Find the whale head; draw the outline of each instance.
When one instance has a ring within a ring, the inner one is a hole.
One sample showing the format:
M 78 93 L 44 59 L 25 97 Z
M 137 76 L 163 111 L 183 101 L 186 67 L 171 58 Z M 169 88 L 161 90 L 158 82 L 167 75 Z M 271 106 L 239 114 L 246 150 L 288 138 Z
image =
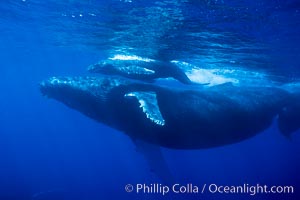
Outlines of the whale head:
M 112 79 L 108 77 L 90 77 L 53 77 L 47 80 L 40 83 L 40 89 L 42 94 L 47 97 L 54 99 L 63 103 L 69 107 L 73 109 L 77 110 L 91 118 L 104 123 L 111 121 L 108 114 L 110 111 L 108 110 L 112 102 L 110 97 L 114 90 L 118 90 L 117 89 L 120 84 L 125 85 L 128 83 L 121 79 Z
M 112 62 L 111 60 L 104 60 L 100 61 L 96 63 L 89 66 L 87 70 L 92 73 L 100 73 L 105 74 L 109 74 L 113 73 L 110 71 L 115 67 Z
M 122 78 L 104 76 L 88 77 L 53 77 L 40 83 L 40 87 L 41 93 L 45 96 L 58 101 L 73 109 L 74 109 L 95 120 L 122 131 L 133 132 L 139 124 L 143 126 L 148 123 L 154 126 L 163 126 L 165 122 L 160 112 L 156 97 L 156 93 L 152 90 L 153 88 L 145 84 L 141 84 L 131 80 Z

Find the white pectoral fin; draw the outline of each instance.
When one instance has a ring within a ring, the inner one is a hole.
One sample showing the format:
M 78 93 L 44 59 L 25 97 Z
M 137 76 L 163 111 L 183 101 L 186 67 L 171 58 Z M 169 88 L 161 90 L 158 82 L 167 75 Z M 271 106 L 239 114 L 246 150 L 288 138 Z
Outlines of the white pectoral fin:
M 171 173 L 165 160 L 159 146 L 147 143 L 140 140 L 136 140 L 132 139 L 135 144 L 137 148 L 138 152 L 142 153 L 149 164 L 151 169 L 157 176 L 160 179 L 167 184 L 174 184 L 174 178 Z
M 165 125 L 165 121 L 160 111 L 157 100 L 155 92 L 133 92 L 123 95 L 128 98 L 131 97 L 132 97 L 136 98 L 140 104 L 140 106 L 148 119 L 149 119 L 154 123 L 158 125 L 163 126 Z

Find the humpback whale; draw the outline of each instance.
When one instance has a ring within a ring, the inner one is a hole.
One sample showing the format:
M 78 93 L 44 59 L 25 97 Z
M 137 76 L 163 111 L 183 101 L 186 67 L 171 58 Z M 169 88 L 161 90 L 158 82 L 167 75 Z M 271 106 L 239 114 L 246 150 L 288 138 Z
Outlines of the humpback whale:
M 88 67 L 88 71 L 92 73 L 98 73 L 108 75 L 115 75 L 142 81 L 153 82 L 158 79 L 165 80 L 170 83 L 166 78 L 172 78 L 185 85 L 204 85 L 209 87 L 226 83 L 231 83 L 236 86 L 243 85 L 257 84 L 261 84 L 264 80 L 265 84 L 274 83 L 275 81 L 269 79 L 267 73 L 251 71 L 243 68 L 231 68 L 227 67 L 223 68 L 205 68 L 183 61 L 175 60 L 167 61 L 163 61 L 140 57 L 133 55 L 114 55 L 113 57 L 99 61 L 95 64 L 93 64 Z
M 93 77 L 89 76 L 83 77 L 54 77 L 40 83 L 40 90 L 44 95 L 57 100 L 72 108 L 77 110 L 89 117 L 123 132 L 133 139 L 160 146 L 175 149 L 197 149 L 214 147 L 239 142 L 251 137 L 268 128 L 276 118 L 278 122 L 279 130 L 287 136 L 300 128 L 299 118 L 300 112 L 299 100 L 300 100 L 299 86 L 293 85 L 287 87 L 279 86 L 249 86 L 237 87 L 230 83 L 208 87 L 178 88 L 162 87 L 155 84 L 128 79 L 121 77 L 114 77 L 102 75 Z
M 159 78 L 173 78 L 185 84 L 191 84 L 190 80 L 184 72 L 180 69 L 176 63 L 165 61 L 161 61 L 135 56 L 114 55 L 114 57 L 99 61 L 98 63 L 90 65 L 88 68 L 88 71 L 94 73 L 99 73 L 109 75 L 117 75 L 133 79 L 147 81 L 151 82 L 152 81 Z

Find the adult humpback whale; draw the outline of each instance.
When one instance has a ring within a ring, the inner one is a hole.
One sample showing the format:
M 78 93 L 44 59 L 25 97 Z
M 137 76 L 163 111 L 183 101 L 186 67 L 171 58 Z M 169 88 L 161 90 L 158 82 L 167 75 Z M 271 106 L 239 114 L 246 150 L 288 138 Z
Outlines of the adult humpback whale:
M 239 142 L 257 134 L 270 126 L 273 120 L 277 116 L 280 131 L 284 134 L 288 135 L 300 128 L 300 96 L 298 84 L 279 87 L 270 86 L 250 87 L 237 87 L 230 84 L 226 84 L 209 87 L 199 87 L 191 89 L 178 89 L 167 87 L 161 87 L 154 84 L 149 84 L 119 77 L 99 76 L 101 77 L 66 77 L 58 78 L 54 77 L 40 84 L 41 93 L 62 102 L 68 106 L 81 112 L 89 117 L 125 133 L 134 140 L 138 139 L 152 144 L 175 149 L 196 149 L 214 147 Z
M 114 57 L 99 61 L 98 63 L 89 66 L 88 69 L 89 72 L 98 73 L 109 75 L 118 75 L 129 78 L 139 80 L 148 81 L 152 81 L 159 78 L 173 78 L 185 84 L 191 84 L 190 80 L 184 72 L 179 67 L 179 66 L 172 62 L 154 60 L 146 58 L 135 56 L 115 55 Z

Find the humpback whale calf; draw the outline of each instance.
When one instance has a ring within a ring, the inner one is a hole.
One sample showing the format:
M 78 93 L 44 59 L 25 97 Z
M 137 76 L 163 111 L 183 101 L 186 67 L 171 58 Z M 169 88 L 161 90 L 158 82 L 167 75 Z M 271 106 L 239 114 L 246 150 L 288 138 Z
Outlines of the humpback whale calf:
M 237 87 L 231 84 L 225 84 L 208 87 L 203 87 L 179 89 L 159 86 L 155 84 L 141 82 L 120 77 L 111 77 L 103 75 L 95 77 L 53 77 L 41 83 L 40 88 L 42 94 L 59 101 L 93 119 L 123 132 L 133 139 L 160 146 L 175 149 L 197 149 L 214 147 L 239 142 L 251 137 L 268 128 L 275 118 L 278 122 L 279 129 L 284 135 L 288 136 L 300 128 L 300 94 L 299 85 L 279 86 L 249 86 Z
M 88 67 L 88 71 L 94 73 L 99 73 L 109 75 L 117 75 L 133 79 L 147 81 L 152 81 L 159 78 L 173 78 L 185 84 L 191 84 L 190 80 L 187 76 L 175 63 L 166 61 L 161 61 L 135 56 L 115 55 L 114 57 L 99 61 L 99 62 Z

